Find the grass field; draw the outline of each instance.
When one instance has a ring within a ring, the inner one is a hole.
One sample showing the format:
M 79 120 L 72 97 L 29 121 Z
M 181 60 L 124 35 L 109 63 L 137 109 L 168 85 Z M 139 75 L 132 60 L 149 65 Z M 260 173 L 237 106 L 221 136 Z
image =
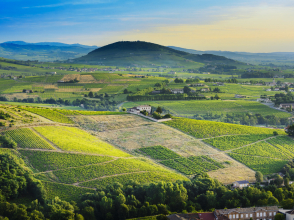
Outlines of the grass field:
M 34 127 L 35 130 L 40 133 L 55 144 L 61 149 L 65 151 L 71 151 L 98 154 L 109 156 L 129 157 L 130 155 L 122 151 L 115 148 L 109 144 L 105 142 L 100 140 L 84 131 L 74 127 L 54 126 L 48 126 L 44 127 Z

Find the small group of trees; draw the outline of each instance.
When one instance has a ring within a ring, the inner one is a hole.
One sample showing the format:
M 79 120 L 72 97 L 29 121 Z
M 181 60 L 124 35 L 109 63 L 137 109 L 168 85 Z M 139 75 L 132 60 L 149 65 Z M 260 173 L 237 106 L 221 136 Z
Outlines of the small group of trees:
M 163 112 L 161 107 L 159 105 L 156 110 L 152 115 L 155 119 L 170 118 L 172 117 L 172 115 L 168 113 L 169 114 L 165 114 L 164 116 L 161 115 L 162 113 Z

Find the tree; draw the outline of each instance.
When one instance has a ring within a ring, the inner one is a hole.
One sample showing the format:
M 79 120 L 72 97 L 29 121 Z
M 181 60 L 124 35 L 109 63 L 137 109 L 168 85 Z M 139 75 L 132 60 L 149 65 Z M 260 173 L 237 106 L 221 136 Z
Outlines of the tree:
M 274 136 L 277 136 L 278 134 L 277 130 L 276 132 L 275 130 L 273 133 Z
M 95 97 L 94 96 L 93 92 L 89 92 L 88 96 L 91 98 Z
M 219 100 L 221 98 L 216 94 L 214 98 L 214 99 Z
M 128 94 L 129 93 L 127 89 L 124 89 L 124 94 Z
M 261 182 L 263 181 L 263 174 L 259 171 L 258 170 L 255 174 L 256 181 L 260 183 Z
M 126 110 L 126 108 L 123 108 L 122 111 L 125 112 Z
M 285 129 L 286 134 L 287 132 L 289 136 L 294 136 L 294 124 L 289 126 L 288 126 L 286 130 Z
M 162 112 L 162 108 L 158 106 L 156 110 L 157 113 L 161 114 Z
M 274 216 L 274 220 L 284 220 L 285 219 L 285 215 L 280 213 L 277 213 L 275 217 Z
M 214 88 L 213 92 L 218 93 L 222 92 L 221 91 L 217 86 L 216 88 Z
M 285 195 L 284 196 L 283 189 L 281 188 L 279 188 L 275 190 L 274 194 L 275 198 L 277 198 L 280 202 L 284 199 Z
M 190 93 L 191 89 L 187 86 L 185 86 L 183 90 L 185 94 L 186 92 L 186 94 Z
M 8 136 L 4 135 L 5 136 L 0 136 L 0 143 L 2 143 L 2 147 L 7 148 L 11 148 L 16 149 L 17 147 L 17 143 Z

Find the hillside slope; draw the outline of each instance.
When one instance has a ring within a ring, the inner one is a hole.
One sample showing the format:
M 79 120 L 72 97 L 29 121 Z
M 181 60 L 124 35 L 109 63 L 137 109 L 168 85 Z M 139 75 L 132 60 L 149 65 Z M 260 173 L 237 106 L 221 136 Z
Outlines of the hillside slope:
M 163 46 L 157 44 L 139 41 L 132 42 L 128 41 L 121 41 L 123 42 L 118 42 L 101 47 L 91 52 L 87 55 L 73 60 L 74 62 L 87 63 L 91 63 L 95 64 L 101 63 L 107 65 L 137 66 L 166 66 L 173 67 L 202 66 L 198 64 L 200 63 L 203 65 L 205 63 L 215 63 L 232 64 L 236 65 L 240 63 L 225 57 L 208 54 L 201 55 L 197 55 L 177 50 Z

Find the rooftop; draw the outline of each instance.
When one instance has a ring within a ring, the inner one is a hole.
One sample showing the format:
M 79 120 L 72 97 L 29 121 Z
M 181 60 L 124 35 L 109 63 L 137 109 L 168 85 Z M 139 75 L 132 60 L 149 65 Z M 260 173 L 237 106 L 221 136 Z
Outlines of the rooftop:
M 214 210 L 217 215 L 221 215 L 228 214 L 233 212 L 244 213 L 249 213 L 256 212 L 262 210 L 274 211 L 278 211 L 280 209 L 276 206 L 272 206 L 268 207 L 257 207 L 243 208 L 227 209 Z

